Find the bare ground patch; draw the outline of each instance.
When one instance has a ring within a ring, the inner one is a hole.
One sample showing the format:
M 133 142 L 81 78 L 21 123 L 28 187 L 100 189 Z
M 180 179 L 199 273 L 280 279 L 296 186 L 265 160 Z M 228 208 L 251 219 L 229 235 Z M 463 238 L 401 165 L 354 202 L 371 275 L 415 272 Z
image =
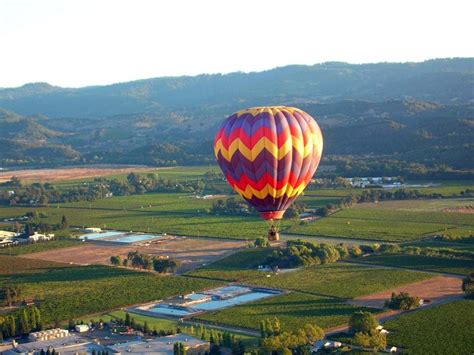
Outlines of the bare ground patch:
M 448 298 L 461 296 L 463 294 L 462 287 L 462 279 L 458 277 L 440 275 L 429 279 L 386 290 L 382 292 L 377 293 L 356 298 L 349 301 L 349 303 L 358 306 L 378 308 L 383 308 L 384 302 L 390 298 L 392 293 L 406 292 L 413 296 L 417 296 L 425 300 L 429 300 L 433 303 L 437 303 L 443 301 Z
M 14 176 L 22 180 L 35 181 L 50 181 L 73 180 L 85 178 L 96 177 L 133 172 L 143 172 L 155 170 L 159 168 L 155 168 L 140 166 L 128 166 L 126 167 L 103 167 L 99 168 L 87 167 L 62 168 L 52 169 L 39 169 L 21 170 L 0 172 L 0 183 L 3 182 L 8 181 Z
M 224 240 L 177 237 L 176 239 L 169 240 L 147 246 L 121 245 L 111 244 L 112 245 L 88 243 L 84 245 L 28 254 L 21 257 L 82 265 L 95 264 L 99 264 L 110 265 L 110 256 L 116 256 L 125 257 L 130 251 L 136 251 L 154 256 L 169 256 L 177 259 L 181 261 L 182 265 L 178 272 L 185 272 L 230 254 L 246 246 L 245 241 Z

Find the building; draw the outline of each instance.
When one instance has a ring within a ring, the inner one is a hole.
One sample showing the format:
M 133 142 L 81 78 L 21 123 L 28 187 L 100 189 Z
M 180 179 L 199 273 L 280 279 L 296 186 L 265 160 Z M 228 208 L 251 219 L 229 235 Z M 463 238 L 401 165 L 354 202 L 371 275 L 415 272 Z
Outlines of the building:
M 28 237 L 28 241 L 33 242 L 50 240 L 54 238 L 55 235 L 53 234 L 42 234 L 35 232 L 34 234 Z
M 65 354 L 90 354 L 95 350 L 96 352 L 104 350 L 103 347 L 81 338 L 76 335 L 70 335 L 66 337 L 40 341 L 42 340 L 19 344 L 14 343 L 14 347 L 1 353 L 7 355 L 14 355 L 23 354 L 30 355 L 39 354 L 41 350 L 46 351 L 55 349 L 56 353 Z
M 88 228 L 84 228 L 83 231 L 87 233 L 98 233 L 102 232 L 102 229 L 101 228 L 93 227 L 86 227 Z
M 209 342 L 196 337 L 189 336 L 185 334 L 180 333 L 173 335 L 149 340 L 135 341 L 109 346 L 106 348 L 109 352 L 117 354 L 142 354 L 147 353 L 173 355 L 173 348 L 175 343 L 183 343 L 187 353 L 192 354 L 204 353 L 209 350 L 210 346 Z
M 0 230 L 0 239 L 9 239 L 13 238 L 17 236 L 17 233 L 13 232 Z
M 80 333 L 89 331 L 89 325 L 85 324 L 77 324 L 79 325 L 75 325 L 75 330 L 76 332 L 80 332 Z
M 69 335 L 69 331 L 60 328 L 57 328 L 53 329 L 35 332 L 30 333 L 28 339 L 33 342 L 38 341 L 52 340 L 54 339 L 68 337 Z
M 336 349 L 342 346 L 342 343 L 337 341 L 333 341 L 322 339 L 324 340 L 320 340 L 314 343 L 313 347 L 311 349 L 311 353 L 315 353 L 322 349 Z

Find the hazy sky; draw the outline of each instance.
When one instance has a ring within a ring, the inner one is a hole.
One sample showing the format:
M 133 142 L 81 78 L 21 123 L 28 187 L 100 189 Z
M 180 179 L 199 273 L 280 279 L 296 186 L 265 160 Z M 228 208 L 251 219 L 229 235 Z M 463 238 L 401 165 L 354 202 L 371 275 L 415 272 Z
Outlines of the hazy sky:
M 390 61 L 419 61 L 438 57 L 474 57 L 473 32 L 474 0 L 425 1 L 421 0 L 346 0 L 309 1 L 223 0 L 149 0 L 0 0 L 0 87 L 20 86 L 25 83 L 43 81 L 56 85 L 74 87 L 103 84 L 161 76 L 208 73 L 225 73 L 235 71 L 257 71 L 290 64 L 313 64 L 328 61 L 344 61 L 355 63 Z

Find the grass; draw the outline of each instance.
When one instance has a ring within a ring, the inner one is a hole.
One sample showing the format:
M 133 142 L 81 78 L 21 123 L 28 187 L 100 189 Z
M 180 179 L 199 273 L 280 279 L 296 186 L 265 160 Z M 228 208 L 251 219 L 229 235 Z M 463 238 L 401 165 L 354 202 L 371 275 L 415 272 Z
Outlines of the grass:
M 38 252 L 57 249 L 75 246 L 83 245 L 83 243 L 77 240 L 71 240 L 54 240 L 50 241 L 24 245 L 20 245 L 11 247 L 8 247 L 0 249 L 0 255 L 20 255 Z
M 321 219 L 305 225 L 294 225 L 288 231 L 288 233 L 310 236 L 327 236 L 341 238 L 365 239 L 369 240 L 391 242 L 398 242 L 414 240 L 418 239 L 425 235 L 435 233 L 446 228 L 446 224 L 428 223 L 406 222 L 402 220 L 397 221 L 364 219 L 360 218 L 342 218 L 337 213 L 329 217 Z
M 246 249 L 202 268 L 190 272 L 187 276 L 196 276 L 204 278 L 214 278 L 219 280 L 236 281 L 262 286 L 291 290 L 328 297 L 351 298 L 373 293 L 392 287 L 431 278 L 431 274 L 401 270 L 373 267 L 340 262 L 338 263 L 310 266 L 293 271 L 281 273 L 267 278 L 267 273 L 257 270 L 257 265 L 261 264 L 272 249 Z
M 229 281 L 244 281 L 248 279 L 253 279 L 265 276 L 265 273 L 257 271 L 258 265 L 262 264 L 273 250 L 268 248 L 262 248 L 258 249 L 245 249 L 213 263 L 192 271 L 186 275 L 191 276 Z
M 384 207 L 384 202 L 380 202 L 373 208 L 369 208 L 362 204 L 352 208 L 345 209 L 333 215 L 334 218 L 372 220 L 401 222 L 411 222 L 427 224 L 433 224 L 434 220 L 438 224 L 454 225 L 463 226 L 461 225 L 474 226 L 474 215 L 470 214 L 450 212 L 427 211 L 416 209 L 401 210 L 391 204 L 390 207 Z M 399 202 L 406 203 L 417 202 L 418 207 L 424 206 L 420 201 L 396 201 Z M 430 204 L 432 200 L 424 200 L 423 202 L 428 205 Z M 396 206 L 403 206 L 403 204 L 396 203 Z
M 67 267 L 69 266 L 66 264 L 62 264 L 50 261 L 31 259 L 21 258 L 10 256 L 0 255 L 0 284 L 7 275 L 23 274 L 38 273 L 46 273 L 56 268 Z
M 474 272 L 474 260 L 454 259 L 416 255 L 407 255 L 392 254 L 388 255 L 382 255 L 370 256 L 363 259 L 364 263 L 368 263 L 376 265 L 380 265 L 398 267 L 402 267 L 425 271 L 429 271 L 447 273 L 451 273 L 465 275 Z
M 309 323 L 325 328 L 336 326 L 347 322 L 351 315 L 355 312 L 364 308 L 352 306 L 332 298 L 318 296 L 298 293 L 290 293 L 290 294 L 273 297 L 260 301 L 234 307 L 215 312 L 205 314 L 199 317 L 199 319 L 217 323 L 223 323 L 231 325 L 255 329 L 259 329 L 259 324 L 263 319 L 277 317 L 281 320 L 283 330 L 294 330 L 303 326 L 304 324 Z
M 317 265 L 305 268 L 292 272 L 284 273 L 267 278 L 260 278 L 252 282 L 262 286 L 275 287 L 331 297 L 350 298 L 371 294 L 393 287 L 431 278 L 430 274 L 400 270 L 390 269 L 383 269 L 345 263 L 336 263 L 332 264 Z
M 310 236 L 364 239 L 391 242 L 403 242 L 416 240 L 428 235 L 440 234 L 467 235 L 474 227 L 474 215 L 452 212 L 443 212 L 444 208 L 466 205 L 471 199 L 448 199 L 446 200 L 421 200 L 391 201 L 376 203 L 368 203 L 356 205 L 339 211 L 326 218 L 320 219 L 311 223 L 303 225 L 295 223 L 285 232 L 289 233 Z
M 409 354 L 472 354 L 474 347 L 474 300 L 463 300 L 419 311 L 415 313 L 403 315 L 394 320 L 385 322 L 385 326 L 390 332 L 388 339 L 389 344 L 393 344 L 406 349 Z

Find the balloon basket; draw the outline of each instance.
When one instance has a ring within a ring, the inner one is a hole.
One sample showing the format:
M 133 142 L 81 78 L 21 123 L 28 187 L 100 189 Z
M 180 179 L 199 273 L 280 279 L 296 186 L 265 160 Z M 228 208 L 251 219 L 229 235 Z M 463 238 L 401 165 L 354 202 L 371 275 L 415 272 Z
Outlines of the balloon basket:
M 268 233 L 268 240 L 271 241 L 279 241 L 280 239 L 280 237 L 278 229 L 275 225 L 272 225 L 269 230 Z

